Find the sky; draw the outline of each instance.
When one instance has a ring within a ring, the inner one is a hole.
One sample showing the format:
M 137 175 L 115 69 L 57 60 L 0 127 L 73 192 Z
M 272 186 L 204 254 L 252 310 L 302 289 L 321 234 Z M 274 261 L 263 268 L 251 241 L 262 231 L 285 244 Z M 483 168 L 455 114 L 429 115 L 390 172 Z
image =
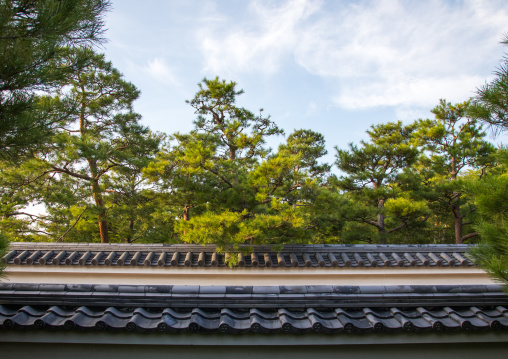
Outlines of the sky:
M 216 77 L 235 82 L 246 92 L 238 98 L 238 105 L 257 113 L 260 108 L 289 135 L 295 129 L 305 128 L 322 133 L 325 137 L 329 153 L 323 160 L 334 162 L 335 145 L 342 149 L 367 137 L 365 132 L 371 125 L 400 120 L 408 124 L 419 118 L 432 118 L 430 111 L 443 98 L 453 103 L 462 102 L 474 96 L 476 89 L 493 78 L 493 74 L 507 48 L 498 43 L 508 31 L 508 0 L 458 1 L 400 1 L 394 0 L 362 1 L 332 0 L 328 1 L 300 0 L 287 1 L 193 0 L 113 0 L 113 8 L 106 16 L 107 42 L 101 50 L 117 69 L 142 91 L 134 109 L 143 116 L 143 123 L 153 130 L 169 133 L 190 131 L 196 116 L 185 101 L 193 98 L 202 79 Z M 489 139 L 497 144 L 508 142 L 508 135 Z M 285 139 L 279 136 L 268 143 L 274 148 Z

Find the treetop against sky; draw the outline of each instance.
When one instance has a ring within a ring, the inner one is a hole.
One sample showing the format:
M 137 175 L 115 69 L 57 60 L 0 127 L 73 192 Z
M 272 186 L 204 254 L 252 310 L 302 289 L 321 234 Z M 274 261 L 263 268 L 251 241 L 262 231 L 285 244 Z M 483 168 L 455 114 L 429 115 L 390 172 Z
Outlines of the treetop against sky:
M 324 134 L 330 153 L 326 160 L 333 162 L 333 145 L 345 148 L 348 142 L 357 142 L 364 137 L 364 131 L 372 124 L 399 120 L 408 123 L 419 118 L 432 118 L 430 111 L 442 97 L 453 103 L 464 101 L 473 96 L 476 89 L 491 79 L 505 49 L 498 44 L 508 29 L 508 3 L 504 1 L 443 1 L 421 2 L 395 1 L 244 1 L 151 1 L 143 5 L 139 1 L 116 0 L 106 18 L 108 44 L 104 48 L 107 58 L 143 93 L 135 105 L 136 111 L 142 114 L 144 123 L 154 130 L 169 132 L 191 130 L 194 117 L 193 109 L 184 102 L 192 98 L 201 79 L 218 77 L 236 81 L 247 93 L 239 98 L 239 105 L 252 109 L 263 108 L 287 134 L 298 128 L 309 128 Z M 280 137 L 269 140 L 272 148 L 284 140 Z M 502 137 L 495 142 L 507 141 Z

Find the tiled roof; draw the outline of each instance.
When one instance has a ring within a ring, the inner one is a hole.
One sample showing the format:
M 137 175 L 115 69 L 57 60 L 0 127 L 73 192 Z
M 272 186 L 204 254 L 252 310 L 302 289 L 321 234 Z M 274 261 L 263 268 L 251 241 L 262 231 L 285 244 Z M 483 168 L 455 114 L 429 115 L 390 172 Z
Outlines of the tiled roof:
M 323 285 L 291 286 L 223 286 L 173 285 L 105 285 L 14 283 L 0 283 L 0 304 L 9 305 L 62 305 L 77 306 L 94 304 L 96 306 L 134 307 L 213 308 L 314 308 L 318 309 L 339 307 L 348 308 L 369 307 L 373 308 L 435 306 L 487 306 L 508 305 L 508 298 L 499 285 L 468 285 L 464 286 L 448 285 L 382 286 L 341 286 Z
M 464 330 L 493 330 L 508 329 L 508 299 L 497 285 L 473 286 L 370 286 L 364 287 L 334 286 L 276 286 L 272 287 L 210 286 L 133 286 L 111 285 L 76 285 L 1 283 L 0 291 L 0 330 L 31 328 L 46 329 L 75 329 L 180 332 L 262 333 L 291 333 L 324 332 L 329 333 Z
M 89 266 L 150 266 L 173 267 L 225 267 L 225 256 L 237 256 L 239 267 L 280 267 L 287 268 L 298 267 L 302 268 L 311 267 L 454 267 L 475 265 L 467 257 L 468 245 L 296 245 L 286 246 L 279 251 L 273 251 L 271 247 L 254 247 L 254 252 L 245 252 L 217 253 L 214 246 L 182 245 L 155 245 L 70 243 L 66 244 L 48 243 L 11 243 L 11 250 L 0 260 L 11 265 L 46 265 Z
M 508 308 L 501 306 L 480 309 L 476 306 L 459 308 L 443 307 L 430 309 L 423 307 L 409 309 L 394 307 L 383 309 L 365 307 L 358 309 L 351 309 L 339 307 L 327 310 L 320 310 L 309 308 L 302 310 L 249 308 L 245 309 L 207 309 L 195 308 L 187 310 L 176 310 L 169 307 L 153 309 L 146 309 L 142 307 L 126 308 L 112 307 L 102 308 L 83 306 L 75 308 L 60 306 L 41 307 L 23 306 L 14 308 L 0 305 L 0 332 L 4 330 L 33 328 L 42 329 L 62 329 L 115 330 L 161 332 L 209 332 L 232 333 L 301 333 L 314 332 L 337 333 L 360 333 L 414 331 L 465 331 L 508 330 Z
M 69 284 L 24 283 L 0 283 L 0 332 L 21 329 L 102 330 L 117 331 L 162 332 L 274 333 L 340 333 L 484 331 L 508 330 L 508 298 L 499 285 L 408 285 L 362 286 L 329 285 L 263 286 L 144 285 Z M 12 243 L 10 251 L 1 259 L 12 266 L 35 266 L 31 268 L 18 268 L 22 272 L 47 272 L 50 266 L 76 267 L 68 273 L 82 266 L 136 266 L 178 268 L 195 267 L 226 267 L 225 256 L 237 256 L 239 267 L 319 268 L 324 267 L 433 267 L 446 268 L 475 266 L 467 257 L 468 246 L 464 245 L 291 245 L 274 252 L 271 247 L 254 247 L 252 252 L 217 253 L 214 246 L 182 245 L 89 244 L 25 243 Z

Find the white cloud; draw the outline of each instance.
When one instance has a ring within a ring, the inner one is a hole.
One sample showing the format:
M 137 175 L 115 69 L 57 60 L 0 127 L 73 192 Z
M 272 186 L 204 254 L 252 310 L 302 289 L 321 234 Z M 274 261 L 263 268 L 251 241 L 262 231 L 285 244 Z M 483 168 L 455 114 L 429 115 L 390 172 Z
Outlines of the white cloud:
M 166 65 L 164 61 L 159 58 L 154 58 L 153 60 L 149 61 L 147 65 L 142 68 L 142 71 L 146 73 L 158 81 L 166 84 L 171 85 L 179 86 L 180 82 L 178 78 L 170 67 Z
M 497 43 L 502 33 L 507 31 L 508 17 L 508 4 L 503 1 L 437 1 L 415 2 L 391 0 L 345 3 L 300 0 L 283 2 L 252 1 L 248 9 L 248 21 L 238 22 L 227 20 L 202 23 L 198 36 L 207 70 L 223 74 L 251 72 L 267 75 L 277 74 L 291 59 L 309 73 L 327 79 L 336 93 L 330 97 L 336 105 L 350 109 L 369 108 L 380 106 L 434 106 L 439 98 L 446 98 L 451 101 L 462 101 L 470 97 L 475 88 L 485 82 L 485 67 L 490 69 L 501 48 Z
M 361 84 L 356 86 L 347 84 L 344 85 L 340 94 L 333 98 L 334 102 L 341 107 L 349 109 L 357 109 L 384 106 L 413 105 L 430 107 L 438 104 L 439 99 L 444 98 L 451 102 L 461 102 L 466 100 L 473 96 L 473 90 L 485 80 L 481 77 L 477 76 L 434 77 L 430 76 L 412 77 L 395 76 L 387 79 L 379 79 L 374 82 Z
M 220 25 L 217 21 L 204 23 L 198 32 L 197 37 L 201 43 L 201 48 L 206 60 L 205 70 L 210 70 L 222 73 L 234 71 L 257 71 L 265 73 L 273 73 L 278 70 L 282 58 L 287 54 L 292 52 L 298 42 L 299 24 L 319 9 L 319 3 L 301 0 L 287 2 L 281 6 L 275 7 L 265 6 L 262 2 L 252 1 L 248 8 L 250 21 L 244 26 L 230 26 L 228 19 L 224 19 Z

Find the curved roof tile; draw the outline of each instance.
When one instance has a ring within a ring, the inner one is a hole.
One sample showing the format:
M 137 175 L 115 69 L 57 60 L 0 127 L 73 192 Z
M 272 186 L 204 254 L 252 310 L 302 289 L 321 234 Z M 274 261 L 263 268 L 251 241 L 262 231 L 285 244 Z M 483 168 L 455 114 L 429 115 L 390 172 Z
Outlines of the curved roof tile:
M 245 252 L 217 253 L 214 246 L 168 245 L 105 244 L 13 243 L 9 252 L 0 260 L 4 263 L 14 265 L 25 265 L 46 266 L 50 265 L 77 266 L 117 266 L 180 267 L 227 267 L 225 261 L 228 256 L 236 256 L 239 267 L 309 268 L 314 267 L 447 267 L 474 266 L 473 262 L 467 258 L 468 245 L 308 245 L 286 246 L 279 251 L 272 251 L 270 247 L 255 247 L 249 252 L 246 246 Z
M 427 309 L 421 307 L 415 310 L 399 308 L 381 309 L 365 308 L 358 310 L 337 308 L 333 311 L 328 310 L 324 311 L 311 308 L 299 311 L 282 308 L 278 310 L 256 309 L 231 310 L 226 308 L 203 310 L 195 308 L 191 311 L 174 316 L 165 308 L 152 309 L 148 314 L 145 308 L 122 309 L 113 307 L 102 309 L 85 307 L 70 309 L 52 306 L 38 311 L 30 306 L 24 306 L 14 309 L 0 306 L 0 330 L 24 329 L 28 328 L 41 329 L 47 328 L 70 329 L 146 331 L 245 333 L 276 333 L 280 332 L 295 333 L 315 332 L 344 333 L 354 332 L 361 333 L 404 331 L 483 330 L 508 330 L 508 319 L 505 315 L 506 307 L 490 308 L 486 310 L 466 309 L 471 315 L 464 316 L 462 311 L 449 308 Z M 444 317 L 442 312 L 449 312 Z

